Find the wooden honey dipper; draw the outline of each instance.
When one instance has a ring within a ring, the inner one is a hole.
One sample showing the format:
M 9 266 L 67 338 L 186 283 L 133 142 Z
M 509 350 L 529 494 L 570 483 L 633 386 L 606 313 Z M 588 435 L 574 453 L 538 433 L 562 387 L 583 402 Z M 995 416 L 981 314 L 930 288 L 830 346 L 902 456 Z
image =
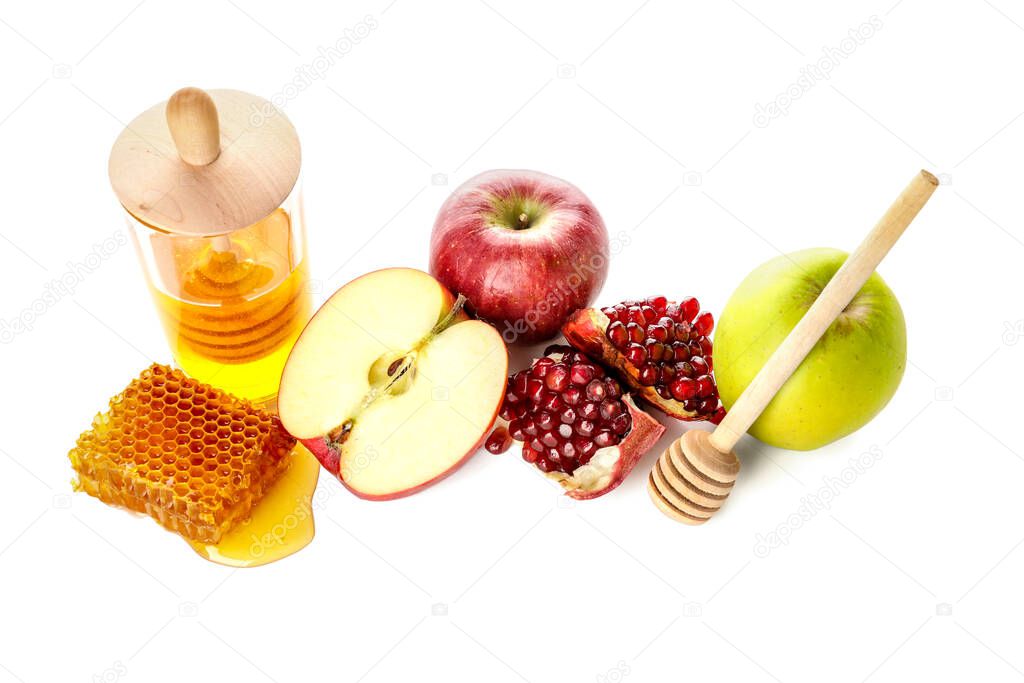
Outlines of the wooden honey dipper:
M 855 251 L 848 257 L 801 319 L 771 356 L 713 432 L 690 430 L 674 442 L 659 458 L 649 474 L 648 491 L 655 505 L 668 516 L 683 523 L 697 525 L 704 523 L 721 507 L 734 485 L 740 466 L 733 448 L 808 354 L 823 334 L 854 297 L 931 196 L 938 185 L 937 177 L 923 169 L 907 186 Z

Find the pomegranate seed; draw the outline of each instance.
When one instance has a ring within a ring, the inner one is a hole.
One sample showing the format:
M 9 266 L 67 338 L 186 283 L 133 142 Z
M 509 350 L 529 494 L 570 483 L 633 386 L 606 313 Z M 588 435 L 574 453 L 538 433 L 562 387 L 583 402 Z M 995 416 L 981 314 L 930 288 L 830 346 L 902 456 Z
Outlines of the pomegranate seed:
M 618 415 L 615 419 L 611 421 L 611 430 L 617 435 L 621 436 L 625 434 L 629 431 L 631 424 L 631 416 L 627 413 Z
M 559 418 L 562 423 L 568 424 L 572 424 L 576 419 L 576 412 L 571 408 L 567 408 L 561 412 Z
M 526 393 L 529 399 L 535 403 L 540 403 L 544 396 L 544 382 L 539 379 L 530 379 L 528 383 L 527 391 Z
M 696 379 L 697 387 L 697 395 L 703 398 L 711 395 L 714 393 L 715 389 L 714 383 L 712 379 L 709 375 L 702 375 Z
M 708 373 L 708 364 L 703 358 L 695 356 L 690 359 L 690 363 L 694 370 L 696 374 L 700 375 L 704 375 Z
M 629 340 L 635 343 L 642 343 L 645 339 L 645 332 L 643 327 L 637 323 L 631 322 L 625 326 L 625 328 L 628 334 Z
M 714 365 L 713 362 L 713 358 L 709 355 L 704 358 L 707 365 L 707 373 L 710 374 L 713 370 Z
M 626 350 L 625 355 L 626 359 L 633 365 L 638 367 L 646 361 L 647 357 L 647 353 L 646 348 L 637 343 L 631 343 Z
M 515 406 L 514 410 L 516 418 L 523 418 L 527 414 L 528 410 L 528 403 L 524 402 Z
M 605 383 L 607 397 L 614 399 L 618 398 L 622 396 L 622 391 L 618 382 L 612 378 L 608 378 Z
M 698 341 L 703 353 L 702 355 L 708 359 L 712 354 L 712 344 L 711 340 L 706 337 L 701 337 Z
M 596 428 L 596 426 L 594 422 L 590 420 L 581 420 L 574 426 L 574 430 L 580 437 L 588 437 L 592 436 Z
M 580 407 L 579 414 L 580 418 L 584 420 L 594 420 L 599 416 L 600 412 L 599 404 L 595 402 L 587 402 Z
M 667 349 L 662 343 L 655 341 L 649 341 L 645 347 L 647 354 L 648 360 L 656 363 L 659 362 L 665 358 Z
M 678 322 L 682 321 L 682 314 L 678 304 L 672 303 L 666 307 L 665 315 L 674 322 Z
M 583 386 L 587 385 L 597 374 L 595 366 L 581 363 L 572 366 L 569 377 L 571 384 Z
M 550 432 L 545 432 L 540 438 L 540 443 L 549 448 L 554 448 L 558 446 L 559 442 L 558 437 L 554 433 Z
M 659 342 L 663 342 L 667 340 L 669 335 L 668 329 L 658 324 L 651 324 L 646 329 L 646 334 L 649 339 L 653 339 Z
M 499 416 L 506 421 L 510 421 L 515 418 L 514 405 L 507 402 L 503 402 L 502 406 L 499 412 Z
M 545 398 L 540 405 L 541 409 L 556 413 L 561 411 L 565 406 L 558 394 L 550 393 Z
M 632 323 L 642 327 L 646 325 L 646 318 L 642 310 L 637 306 L 631 306 L 629 309 L 629 319 Z
M 545 447 L 537 436 L 530 441 L 529 446 L 531 448 L 539 454 L 544 453 Z
M 715 395 L 704 399 L 698 404 L 698 410 L 700 413 L 709 415 L 714 413 L 718 406 L 720 400 Z
M 607 399 L 600 404 L 599 409 L 600 415 L 603 420 L 608 421 L 612 420 L 623 412 L 623 408 L 621 402 Z
M 700 309 L 700 304 L 694 297 L 687 297 L 679 302 L 680 310 L 682 319 L 692 322 Z
M 587 440 L 580 444 L 576 444 L 579 452 L 578 460 L 581 465 L 588 463 L 597 448 L 596 444 L 591 440 Z
M 689 412 L 696 412 L 698 405 L 698 399 L 695 397 L 687 399 L 683 403 L 683 409 Z
M 500 454 L 506 452 L 512 444 L 512 439 L 507 428 L 499 426 L 490 434 L 485 443 L 485 449 L 492 454 Z
M 522 456 L 525 461 L 529 463 L 535 463 L 538 458 L 538 452 L 533 449 L 528 445 L 524 444 Z
M 694 327 L 699 334 L 705 337 L 710 334 L 714 326 L 714 322 L 712 314 L 709 312 L 705 311 L 700 313 L 694 321 Z
M 520 396 L 519 396 L 512 392 L 507 392 L 505 396 L 505 403 L 512 405 L 517 404 L 521 400 Z
M 697 384 L 693 379 L 686 377 L 679 377 L 669 385 L 669 389 L 674 399 L 678 401 L 683 401 L 695 395 L 697 390 Z
M 668 302 L 666 297 L 662 296 L 656 296 L 658 297 L 653 297 L 647 300 L 650 306 L 651 306 L 662 315 L 665 313 L 666 307 Z
M 563 393 L 563 400 L 568 406 L 576 406 L 583 397 L 583 393 L 579 388 L 571 387 Z
M 714 424 L 720 424 L 724 418 L 726 414 L 726 412 L 723 406 L 719 406 L 715 411 L 709 418 L 709 421 Z
M 550 472 L 555 468 L 551 462 L 547 458 L 539 457 L 538 458 L 535 464 L 540 470 L 546 473 Z
M 564 364 L 556 364 L 549 368 L 545 377 L 545 383 L 548 389 L 552 391 L 559 392 L 563 391 L 569 386 L 569 370 Z
M 612 432 L 608 430 L 603 430 L 594 435 L 593 440 L 594 444 L 599 448 L 603 448 L 615 444 L 618 440 Z
M 693 367 L 690 362 L 685 362 L 677 363 L 674 366 L 678 377 L 679 376 L 692 378 L 696 374 Z
M 587 398 L 593 401 L 599 401 L 604 399 L 607 393 L 607 391 L 604 383 L 596 379 L 587 384 L 586 391 Z
M 544 356 L 536 361 L 531 368 L 530 373 L 532 377 L 540 379 L 544 377 L 549 367 L 555 364 L 554 359 Z
M 629 341 L 629 334 L 622 322 L 614 321 L 607 329 L 606 334 L 614 347 L 620 349 L 624 347 Z
M 690 359 L 690 353 L 687 344 L 678 341 L 673 343 L 673 360 L 676 362 L 686 361 Z
M 661 365 L 659 369 L 658 385 L 665 387 L 675 378 L 675 370 L 674 366 L 668 365 Z
M 558 435 L 564 439 L 569 439 L 573 434 L 573 430 L 571 426 L 567 424 L 561 424 L 558 428 Z
M 641 384 L 645 386 L 652 386 L 656 383 L 658 375 L 658 370 L 655 365 L 648 363 L 639 368 L 638 379 Z
M 681 322 L 674 325 L 674 335 L 675 339 L 681 342 L 685 342 L 688 341 L 692 328 L 691 324 L 687 322 Z
M 606 307 L 601 309 L 602 313 L 607 317 L 611 319 L 614 319 L 616 315 L 616 311 L 611 307 Z
M 526 433 L 523 429 L 523 424 L 521 420 L 513 419 L 508 426 L 508 432 L 512 439 L 519 441 L 524 441 L 526 437 Z
M 658 312 L 651 306 L 647 305 L 648 306 L 642 306 L 640 309 L 646 323 L 654 323 L 659 316 Z
M 555 426 L 556 422 L 551 413 L 544 411 L 546 412 L 541 412 L 536 415 L 535 422 L 536 426 L 539 431 L 549 431 Z
M 568 465 L 574 460 L 577 455 L 576 447 L 569 441 L 565 441 L 558 450 L 562 458 L 563 464 Z
M 537 435 L 537 428 L 535 420 L 533 416 L 527 415 L 520 419 L 519 422 L 521 424 L 523 433 L 528 436 L 533 437 Z
M 511 391 L 516 395 L 522 398 L 526 398 L 529 376 L 529 371 L 521 371 L 514 375 L 511 385 Z

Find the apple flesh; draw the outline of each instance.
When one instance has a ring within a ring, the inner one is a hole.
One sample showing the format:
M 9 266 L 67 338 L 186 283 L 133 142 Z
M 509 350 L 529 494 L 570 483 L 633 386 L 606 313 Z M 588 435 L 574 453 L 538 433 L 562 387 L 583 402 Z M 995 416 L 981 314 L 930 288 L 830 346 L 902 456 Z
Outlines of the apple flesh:
M 492 425 L 503 398 L 508 364 L 507 349 L 497 332 L 486 323 L 467 319 L 458 300 L 430 275 L 413 269 L 397 268 L 372 272 L 348 283 L 331 296 L 309 322 L 291 352 L 283 372 L 278 399 L 279 414 L 286 430 L 301 441 L 331 473 L 359 497 L 384 500 L 411 494 L 449 474 L 475 452 Z
M 817 343 L 748 432 L 769 445 L 794 450 L 816 449 L 854 432 L 868 422 L 888 403 L 899 385 L 906 365 L 906 330 L 902 309 L 893 293 L 876 272 Z M 715 338 L 716 375 L 721 398 L 728 410 L 848 257 L 844 251 L 817 247 L 769 260 L 750 273 L 733 293 L 720 318 Z
M 526 170 L 494 170 L 475 176 L 456 189 L 441 207 L 432 230 L 429 271 L 446 287 L 467 297 L 476 316 L 494 325 L 507 343 L 530 344 L 552 338 L 572 311 L 590 305 L 606 281 L 609 258 L 609 239 L 602 218 L 588 198 L 571 183 L 545 174 Z

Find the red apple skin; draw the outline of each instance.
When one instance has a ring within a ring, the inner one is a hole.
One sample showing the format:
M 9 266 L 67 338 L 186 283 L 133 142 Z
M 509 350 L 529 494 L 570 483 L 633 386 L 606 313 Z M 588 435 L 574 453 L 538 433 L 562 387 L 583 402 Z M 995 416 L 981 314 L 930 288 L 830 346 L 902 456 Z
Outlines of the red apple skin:
M 579 189 L 563 180 L 536 171 L 522 170 L 493 170 L 475 176 L 456 189 L 440 208 L 431 237 L 429 272 L 450 290 L 465 295 L 477 316 L 495 326 L 507 343 L 529 344 L 553 338 L 572 311 L 590 306 L 606 281 L 610 252 L 607 230 L 597 209 Z M 516 197 L 529 199 L 538 209 L 529 229 L 506 227 L 495 207 L 513 205 Z

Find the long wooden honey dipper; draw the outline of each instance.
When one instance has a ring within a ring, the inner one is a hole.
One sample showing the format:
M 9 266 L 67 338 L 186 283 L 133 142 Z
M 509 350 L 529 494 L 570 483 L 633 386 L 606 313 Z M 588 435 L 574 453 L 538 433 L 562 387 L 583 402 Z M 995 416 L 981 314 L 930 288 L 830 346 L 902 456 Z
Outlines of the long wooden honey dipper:
M 939 180 L 923 169 L 907 186 L 855 251 L 851 254 L 825 287 L 819 296 L 761 369 L 714 431 L 690 430 L 677 440 L 658 458 L 649 476 L 648 491 L 655 505 L 667 515 L 678 521 L 693 525 L 703 524 L 720 508 L 731 491 L 741 466 L 733 448 L 755 421 L 833 322 L 850 302 L 935 191 Z

